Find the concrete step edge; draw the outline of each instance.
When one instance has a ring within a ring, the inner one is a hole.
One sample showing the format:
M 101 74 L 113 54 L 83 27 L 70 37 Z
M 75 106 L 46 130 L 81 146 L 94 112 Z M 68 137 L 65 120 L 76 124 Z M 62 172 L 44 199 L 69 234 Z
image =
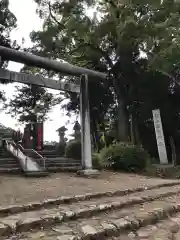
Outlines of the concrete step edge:
M 100 229 L 96 229 L 90 225 L 86 225 L 83 229 L 83 233 L 80 233 L 78 237 L 78 232 L 75 237 L 74 235 L 68 237 L 72 237 L 70 238 L 74 240 L 79 240 L 79 239 L 83 240 L 92 239 L 96 240 L 97 239 L 106 239 L 114 237 L 120 237 L 123 233 L 127 234 L 130 232 L 134 232 L 141 228 L 141 227 L 145 227 L 149 225 L 153 225 L 162 220 L 163 220 L 180 212 L 180 204 L 178 205 L 174 205 L 172 204 L 171 206 L 157 210 L 152 211 L 147 213 L 143 218 L 137 216 L 136 214 L 130 221 L 126 218 L 121 218 L 113 220 L 109 220 L 106 222 L 100 222 L 100 224 L 102 228 Z M 66 235 L 61 235 L 61 239 L 66 239 Z M 128 236 L 126 239 L 130 239 Z M 143 238 L 144 240 L 148 238 Z
M 117 203 L 117 202 L 110 204 L 102 204 L 89 208 L 88 207 L 83 209 L 77 209 L 77 211 L 67 211 L 59 215 L 42 217 L 37 217 L 36 219 L 32 219 L 27 221 L 23 220 L 14 226 L 12 228 L 12 225 L 4 226 L 6 230 L 4 235 L 7 235 L 22 232 L 27 232 L 34 229 L 38 229 L 50 227 L 56 225 L 56 224 L 78 219 L 83 218 L 91 217 L 101 212 L 105 212 L 114 209 L 121 209 L 127 207 L 144 203 L 151 202 L 158 199 L 163 198 L 174 195 L 176 195 L 176 191 L 172 192 L 169 192 L 152 197 L 140 197 L 139 199 L 136 197 L 122 203 Z M 138 227 L 145 226 L 149 221 L 153 221 L 161 219 L 170 214 L 180 211 L 180 205 L 174 204 L 176 205 L 172 205 L 166 209 L 162 209 L 159 211 L 155 211 L 153 212 L 145 218 L 139 222 Z M 129 227 L 134 228 L 134 223 L 130 222 L 126 220 L 123 220 L 123 224 L 121 221 L 121 228 L 117 227 L 116 231 L 121 232 Z M 91 237 L 96 236 L 97 238 L 97 233 L 93 233 Z M 87 235 L 82 239 L 86 239 Z M 3 220 L 0 222 L 3 223 Z M 180 189 L 179 192 L 180 194 Z M 137 218 L 136 221 L 137 223 Z
M 58 198 L 52 199 L 48 199 L 43 201 L 35 202 L 30 203 L 26 205 L 14 205 L 6 207 L 0 207 L 0 217 L 4 217 L 13 214 L 15 214 L 23 212 L 28 212 L 32 211 L 39 210 L 42 208 L 45 208 L 54 207 L 61 204 L 68 204 L 78 202 L 82 202 L 88 200 L 102 198 L 104 197 L 123 196 L 130 194 L 132 194 L 138 192 L 143 192 L 147 190 L 159 189 L 159 188 L 175 186 L 180 185 L 180 183 L 178 182 L 169 182 L 171 183 L 166 183 L 155 185 L 145 187 L 141 187 L 129 189 L 113 191 L 104 192 L 90 193 L 85 194 L 81 195 L 69 196 L 62 196 Z

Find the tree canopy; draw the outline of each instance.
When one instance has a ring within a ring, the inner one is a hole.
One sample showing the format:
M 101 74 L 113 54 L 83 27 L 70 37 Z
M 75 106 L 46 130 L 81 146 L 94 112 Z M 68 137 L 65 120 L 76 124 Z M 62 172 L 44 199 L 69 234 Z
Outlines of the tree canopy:
M 14 14 L 9 10 L 9 0 L 1 0 L 0 5 L 0 45 L 6 46 L 7 47 L 11 47 L 16 42 L 12 42 L 10 38 L 10 33 L 16 26 L 16 18 Z
M 16 28 L 16 18 L 14 14 L 9 10 L 9 0 L 1 0 L 0 3 L 0 45 L 3 46 L 11 48 L 12 47 L 17 47 L 16 41 L 12 41 L 10 37 L 10 34 L 13 29 Z M 3 92 L 1 90 L 0 92 L 0 100 L 5 100 L 5 97 Z M 2 59 L 0 59 L 0 67 L 5 64 L 4 60 Z M 0 82 L 3 83 L 3 81 Z M 7 66 L 7 63 L 6 64 Z
M 90 79 L 89 86 L 91 125 L 92 133 L 96 134 L 99 128 L 104 129 L 108 127 L 110 130 L 114 126 L 117 139 L 123 141 L 129 140 L 141 143 L 151 150 L 155 140 L 152 118 L 152 109 L 156 108 L 160 108 L 167 141 L 171 135 L 175 139 L 179 139 L 179 117 L 180 105 L 178 100 L 180 95 L 179 70 L 180 55 L 179 51 L 180 47 L 180 4 L 173 0 L 161 0 L 145 1 L 133 0 L 129 1 L 107 0 L 90 1 L 76 0 L 60 1 L 38 0 L 34 0 L 38 5 L 37 11 L 40 17 L 44 22 L 42 31 L 33 31 L 30 36 L 33 43 L 33 47 L 25 50 L 36 54 L 58 60 L 62 59 L 76 65 L 108 73 L 108 77 L 104 82 L 97 79 Z M 79 112 L 79 96 L 75 94 L 66 93 L 66 97 L 70 100 L 68 104 L 63 106 L 69 111 Z M 59 75 L 58 78 L 70 82 L 78 82 L 78 79 L 73 77 L 65 77 Z M 56 73 L 43 71 L 43 74 L 57 77 Z M 149 135 L 149 143 L 146 136 Z
M 52 94 L 47 92 L 44 88 L 33 85 L 31 86 L 24 86 L 20 87 L 18 86 L 17 85 L 15 94 L 13 96 L 7 106 L 8 107 L 12 117 L 18 117 L 18 121 L 25 123 L 32 122 L 45 121 L 47 117 L 47 113 L 50 109 L 52 98 Z

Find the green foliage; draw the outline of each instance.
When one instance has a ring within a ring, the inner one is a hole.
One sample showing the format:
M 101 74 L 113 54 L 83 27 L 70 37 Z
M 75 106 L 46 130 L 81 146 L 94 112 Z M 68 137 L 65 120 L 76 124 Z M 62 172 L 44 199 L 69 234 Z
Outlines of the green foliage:
M 92 163 L 93 169 L 101 170 L 103 167 L 103 166 L 100 154 L 98 153 L 93 153 L 92 156 Z
M 17 47 L 16 41 L 12 41 L 10 38 L 10 34 L 13 29 L 16 28 L 16 18 L 14 14 L 9 10 L 9 1 L 7 0 L 1 0 L 0 3 L 0 46 L 3 46 L 11 48 L 12 46 L 13 48 Z M 6 60 L 2 58 L 0 62 L 0 67 L 6 67 L 7 65 L 7 61 L 4 61 Z M 0 100 L 4 102 L 5 100 L 4 92 L 2 91 L 0 91 Z M 5 81 L 1 80 L 0 83 L 2 83 L 4 84 L 9 82 Z
M 129 143 L 119 143 L 112 145 L 107 148 L 102 149 L 100 153 L 101 157 L 101 158 L 104 162 L 104 164 L 111 167 L 115 170 L 116 170 L 137 171 L 145 169 L 147 163 L 148 157 L 148 155 L 146 151 L 140 147 L 133 145 Z
M 80 160 L 81 158 L 81 141 L 73 140 L 72 140 L 67 144 L 66 149 L 66 154 L 65 152 L 66 157 L 75 159 Z
M 86 6 L 85 1 L 80 0 L 70 1 L 54 1 L 50 5 L 48 0 L 35 0 L 38 4 L 38 10 L 40 17 L 44 20 L 43 31 L 31 32 L 31 39 L 34 45 L 32 49 L 28 50 L 43 56 L 55 59 L 63 59 L 73 64 L 108 73 L 113 77 L 102 82 L 92 81 L 89 85 L 90 106 L 91 120 L 91 127 L 93 135 L 97 133 L 97 125 L 103 125 L 105 117 L 116 122 L 116 132 L 120 135 L 117 130 L 118 126 L 125 136 L 129 137 L 129 121 L 131 114 L 136 122 L 131 128 L 136 129 L 140 136 L 140 140 L 146 148 L 152 150 L 154 156 L 158 154 L 153 152 L 156 147 L 154 131 L 152 120 L 152 108 L 160 108 L 162 116 L 165 135 L 167 139 L 171 136 L 179 143 L 180 137 L 180 124 L 179 117 L 180 107 L 179 100 L 180 94 L 179 85 L 177 88 L 180 73 L 179 69 L 180 55 L 180 4 L 176 1 L 171 0 L 159 1 L 155 0 L 151 1 L 143 1 L 135 0 L 131 1 L 125 0 L 120 4 L 119 0 L 110 1 L 102 0 L 94 1 L 95 15 L 90 17 L 86 10 Z M 77 94 L 66 94 L 70 101 L 65 107 L 69 111 L 79 112 L 79 99 Z M 66 81 L 72 82 L 77 81 L 77 78 L 65 77 Z M 46 71 L 45 75 L 49 75 Z M 123 129 L 127 129 L 126 133 Z
M 12 29 L 16 27 L 16 19 L 15 15 L 11 12 L 10 13 L 9 6 L 9 1 L 7 0 L 1 0 L 0 5 L 0 45 L 8 47 L 11 47 L 12 41 L 11 43 L 10 37 L 10 33 Z
M 81 141 L 73 140 L 72 140 L 67 144 L 65 153 L 66 157 L 75 159 L 80 160 L 81 158 Z M 97 169 L 100 170 L 104 167 L 103 166 L 100 154 L 98 153 L 93 153 L 92 156 L 92 163 L 93 169 Z
M 52 98 L 52 94 L 47 92 L 44 88 L 40 87 L 33 85 L 35 86 L 29 86 L 17 87 L 17 88 L 16 92 L 8 103 L 6 103 L 6 107 L 9 109 L 9 113 L 14 117 L 14 116 L 18 116 L 18 120 L 21 122 L 42 121 L 46 120 L 47 116 L 47 114 L 50 109 Z
M 44 31 L 32 32 L 31 37 L 34 46 L 31 51 L 34 51 L 41 55 L 57 59 L 63 59 L 79 66 L 83 66 L 102 71 L 107 71 L 108 67 L 104 61 L 101 61 L 102 53 L 98 47 L 100 43 L 98 34 L 92 44 L 89 40 L 89 36 L 93 37 L 94 28 L 96 24 L 96 19 L 92 20 L 86 15 L 84 1 L 70 1 L 62 2 L 56 1 L 49 6 L 48 1 L 36 1 L 39 5 L 38 12 L 44 20 Z M 115 107 L 114 102 L 114 95 L 108 81 L 104 82 L 94 81 L 92 84 L 90 80 L 89 87 L 90 99 L 91 129 L 96 130 L 97 126 L 95 122 L 102 122 L 106 113 L 112 114 Z M 76 94 L 70 93 L 65 93 L 71 101 L 63 107 L 69 112 L 79 112 L 79 98 Z M 72 82 L 78 80 L 76 78 L 66 77 L 66 81 Z M 99 94 L 90 94 L 95 92 Z M 97 38 L 97 43 L 95 42 Z

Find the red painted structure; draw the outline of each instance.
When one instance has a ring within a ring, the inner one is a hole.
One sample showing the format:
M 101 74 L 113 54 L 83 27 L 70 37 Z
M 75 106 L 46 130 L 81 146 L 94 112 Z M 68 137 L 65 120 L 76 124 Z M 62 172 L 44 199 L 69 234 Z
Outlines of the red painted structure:
M 24 148 L 34 149 L 40 151 L 43 149 L 43 122 L 41 123 L 30 123 L 26 125 L 24 129 L 23 144 Z

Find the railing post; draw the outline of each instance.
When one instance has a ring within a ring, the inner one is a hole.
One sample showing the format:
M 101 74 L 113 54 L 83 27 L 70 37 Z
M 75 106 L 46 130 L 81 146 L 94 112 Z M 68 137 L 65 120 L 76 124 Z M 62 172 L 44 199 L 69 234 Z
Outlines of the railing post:
M 92 161 L 91 142 L 90 122 L 89 104 L 88 87 L 88 76 L 86 75 L 82 75 L 80 81 L 81 81 L 80 86 L 80 104 L 81 124 L 81 141 L 82 155 L 81 153 L 82 161 L 82 165 L 84 170 L 80 171 L 79 172 L 80 175 L 97 175 L 98 171 L 92 169 Z

